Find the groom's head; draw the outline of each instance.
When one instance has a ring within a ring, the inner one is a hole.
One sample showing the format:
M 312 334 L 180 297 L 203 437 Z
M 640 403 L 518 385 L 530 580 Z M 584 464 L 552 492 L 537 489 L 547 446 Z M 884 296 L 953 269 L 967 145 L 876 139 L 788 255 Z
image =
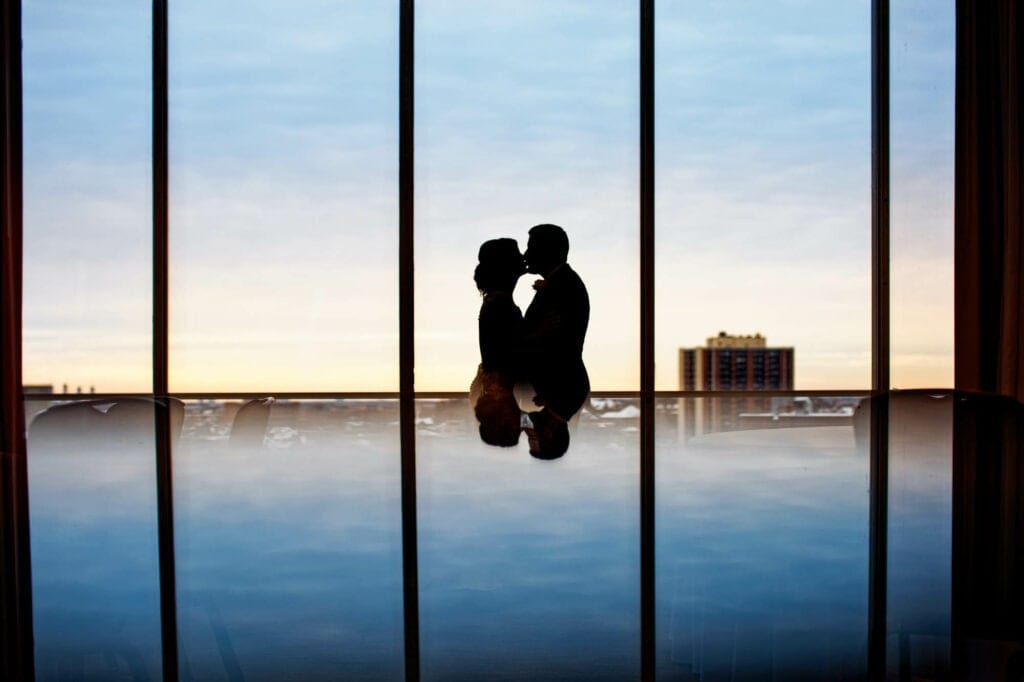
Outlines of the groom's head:
M 551 460 L 561 458 L 568 449 L 570 438 L 567 423 L 548 409 L 543 409 L 537 412 L 533 412 L 528 415 L 531 427 L 526 430 L 529 442 L 531 455 L 537 459 Z
M 567 235 L 561 227 L 551 224 L 541 224 L 533 227 L 529 230 L 529 237 L 527 249 L 524 255 L 528 272 L 545 276 L 557 267 L 566 262 L 569 246 Z

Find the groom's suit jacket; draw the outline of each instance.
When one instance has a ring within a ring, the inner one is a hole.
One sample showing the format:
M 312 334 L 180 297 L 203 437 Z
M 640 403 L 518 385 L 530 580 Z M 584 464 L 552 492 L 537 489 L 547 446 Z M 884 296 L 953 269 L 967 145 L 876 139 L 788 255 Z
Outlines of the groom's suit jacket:
M 533 386 L 539 399 L 551 410 L 567 421 L 580 409 L 590 390 L 589 378 L 581 355 L 589 320 L 590 305 L 586 288 L 581 279 L 568 264 L 563 264 L 548 275 L 539 286 L 524 316 L 523 331 L 523 373 Z

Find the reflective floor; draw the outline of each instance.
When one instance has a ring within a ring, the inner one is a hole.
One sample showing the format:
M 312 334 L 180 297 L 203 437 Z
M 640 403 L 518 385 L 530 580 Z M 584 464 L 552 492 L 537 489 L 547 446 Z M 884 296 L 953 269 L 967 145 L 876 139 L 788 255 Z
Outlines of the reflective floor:
M 404 679 L 398 401 L 346 400 L 206 401 L 185 402 L 174 418 L 174 496 L 181 679 L 199 680 Z M 868 542 L 868 415 L 854 397 L 736 403 L 735 399 L 658 400 L 656 427 L 656 540 L 657 672 L 659 680 L 866 679 Z M 417 401 L 418 515 L 421 669 L 424 680 L 623 680 L 640 678 L 639 410 L 635 399 L 594 398 L 577 419 L 567 456 L 553 462 L 532 459 L 524 436 L 515 449 L 482 445 L 466 400 Z M 37 674 L 41 680 L 155 680 L 161 677 L 158 561 L 152 406 L 142 399 L 75 404 L 30 403 L 29 470 Z M 888 659 L 890 679 L 951 679 L 952 400 L 949 396 L 894 404 L 890 416 Z M 982 655 L 997 680 L 1017 649 Z

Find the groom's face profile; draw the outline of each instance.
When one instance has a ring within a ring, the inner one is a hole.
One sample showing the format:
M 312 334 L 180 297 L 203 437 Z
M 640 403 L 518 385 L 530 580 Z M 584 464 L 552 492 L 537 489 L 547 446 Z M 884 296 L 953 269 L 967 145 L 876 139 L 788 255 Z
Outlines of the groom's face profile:
M 524 254 L 524 259 L 527 273 L 545 275 L 553 267 L 550 251 L 543 242 L 543 240 L 533 236 L 529 236 L 527 244 L 527 248 Z
M 527 272 L 545 276 L 561 264 L 565 263 L 568 252 L 568 241 L 564 231 L 558 226 L 550 224 L 536 225 L 530 230 L 526 250 L 524 256 Z
M 527 244 L 527 248 L 524 254 L 524 260 L 527 272 L 533 274 L 539 274 L 537 263 L 537 246 L 533 237 L 529 237 Z

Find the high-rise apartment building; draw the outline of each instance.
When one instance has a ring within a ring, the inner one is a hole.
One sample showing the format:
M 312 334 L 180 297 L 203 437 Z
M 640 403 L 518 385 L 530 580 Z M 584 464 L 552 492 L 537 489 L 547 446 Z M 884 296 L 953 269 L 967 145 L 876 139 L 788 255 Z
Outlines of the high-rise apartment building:
M 759 333 L 745 336 L 732 336 L 723 331 L 716 336 L 707 338 L 705 346 L 679 349 L 679 386 L 682 391 L 755 391 L 792 390 L 794 382 L 794 347 L 769 347 L 765 337 Z M 740 414 L 764 411 L 769 401 L 755 396 L 734 397 L 717 396 L 706 398 L 684 398 L 680 400 L 679 411 L 680 433 L 685 436 L 741 428 Z
M 679 386 L 681 390 L 789 390 L 793 388 L 794 365 L 794 349 L 790 347 L 768 347 L 764 336 L 758 334 L 747 336 L 732 336 L 723 331 L 717 336 L 708 338 L 705 346 L 679 349 Z

